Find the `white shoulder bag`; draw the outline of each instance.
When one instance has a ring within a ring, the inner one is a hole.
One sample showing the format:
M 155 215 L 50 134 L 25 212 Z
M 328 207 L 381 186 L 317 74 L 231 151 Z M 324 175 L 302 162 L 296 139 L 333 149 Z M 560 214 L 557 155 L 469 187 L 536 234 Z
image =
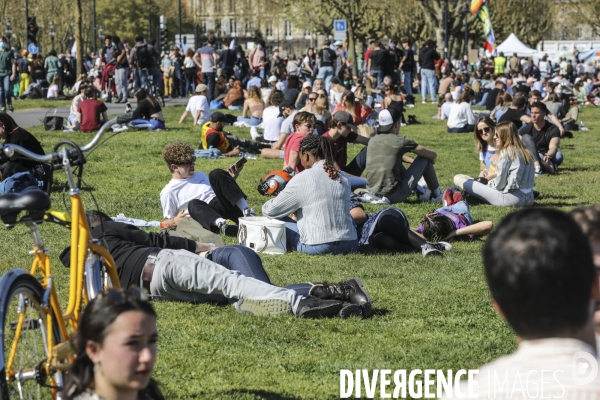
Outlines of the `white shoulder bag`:
M 238 244 L 251 248 L 258 254 L 285 254 L 286 250 L 286 237 L 285 222 L 266 217 L 239 217 Z

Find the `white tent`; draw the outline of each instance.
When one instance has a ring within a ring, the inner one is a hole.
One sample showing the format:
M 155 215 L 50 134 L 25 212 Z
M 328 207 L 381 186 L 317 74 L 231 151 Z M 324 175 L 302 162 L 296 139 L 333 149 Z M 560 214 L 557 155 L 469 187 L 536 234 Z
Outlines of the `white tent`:
M 506 57 L 510 57 L 515 53 L 520 57 L 526 57 L 534 55 L 538 51 L 528 47 L 519 40 L 517 36 L 512 32 L 507 39 L 501 44 L 496 48 L 497 54 L 503 52 Z

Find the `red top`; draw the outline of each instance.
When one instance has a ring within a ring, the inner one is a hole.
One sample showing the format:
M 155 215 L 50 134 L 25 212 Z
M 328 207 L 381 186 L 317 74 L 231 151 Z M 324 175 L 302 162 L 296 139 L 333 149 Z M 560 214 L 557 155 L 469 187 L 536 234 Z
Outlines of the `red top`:
M 334 158 L 340 169 L 344 169 L 347 164 L 347 145 L 349 142 L 353 142 L 357 139 L 358 135 L 356 132 L 350 131 L 346 137 L 340 136 L 337 140 L 333 141 L 334 147 Z M 327 132 L 322 136 L 330 137 L 329 132 Z
M 291 150 L 295 151 L 299 153 L 300 145 L 300 141 L 307 136 L 302 134 L 297 133 L 293 133 L 288 136 L 285 143 L 284 156 L 284 161 L 287 166 L 288 164 L 289 157 Z M 300 172 L 304 170 L 304 168 L 299 161 L 295 167 L 295 172 Z
M 77 112 L 81 114 L 81 118 L 80 129 L 81 132 L 89 132 L 98 130 L 102 125 L 100 117 L 103 112 L 107 111 L 107 108 L 105 104 L 95 99 L 88 99 L 81 102 L 78 107 Z

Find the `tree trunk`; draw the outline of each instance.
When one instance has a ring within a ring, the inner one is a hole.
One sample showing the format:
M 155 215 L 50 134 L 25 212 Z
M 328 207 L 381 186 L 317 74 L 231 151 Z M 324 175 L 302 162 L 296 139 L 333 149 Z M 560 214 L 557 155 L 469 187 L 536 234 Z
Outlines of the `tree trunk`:
M 75 28 L 76 58 L 76 76 L 78 76 L 82 73 L 83 53 L 82 27 L 82 0 L 77 0 L 76 4 L 75 15 Z
M 347 25 L 348 47 L 348 62 L 352 64 L 354 66 L 354 70 L 358 70 L 357 69 L 356 60 L 357 62 L 356 53 L 356 48 L 355 43 L 354 32 L 352 27 L 352 23 Z

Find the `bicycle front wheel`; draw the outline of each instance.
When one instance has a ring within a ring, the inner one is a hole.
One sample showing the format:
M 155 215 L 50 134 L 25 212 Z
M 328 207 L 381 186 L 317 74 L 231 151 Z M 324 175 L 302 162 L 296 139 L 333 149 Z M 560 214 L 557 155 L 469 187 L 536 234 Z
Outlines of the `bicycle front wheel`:
M 53 335 L 54 343 L 59 344 L 62 340 L 57 321 L 54 317 L 52 332 L 48 332 L 47 325 L 48 314 L 42 305 L 44 290 L 35 277 L 21 270 L 11 270 L 4 278 L 12 281 L 7 285 L 9 289 L 2 287 L 0 298 L 0 339 L 0 357 L 0 400 L 25 399 L 58 399 L 62 390 L 64 374 L 53 370 L 49 377 L 44 367 L 50 350 L 47 347 L 48 334 Z M 18 274 L 17 278 L 8 276 L 10 274 Z

